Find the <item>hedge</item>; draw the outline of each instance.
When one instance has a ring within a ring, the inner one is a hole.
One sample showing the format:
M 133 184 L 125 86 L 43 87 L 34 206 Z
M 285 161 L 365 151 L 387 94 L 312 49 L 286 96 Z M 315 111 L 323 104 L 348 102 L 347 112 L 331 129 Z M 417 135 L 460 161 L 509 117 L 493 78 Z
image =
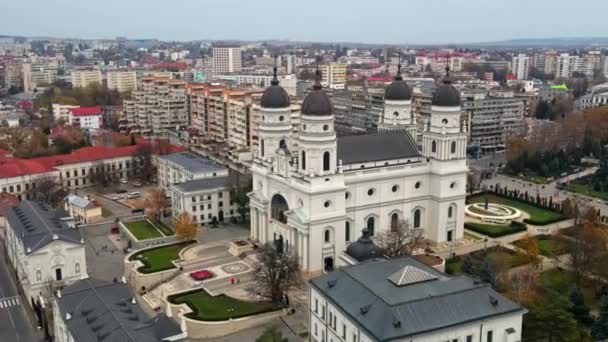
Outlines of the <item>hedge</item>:
M 509 225 L 496 225 L 480 223 L 468 222 L 464 224 L 464 228 L 471 230 L 480 234 L 486 235 L 490 237 L 496 238 L 516 233 L 527 230 L 527 225 L 520 222 L 514 221 Z

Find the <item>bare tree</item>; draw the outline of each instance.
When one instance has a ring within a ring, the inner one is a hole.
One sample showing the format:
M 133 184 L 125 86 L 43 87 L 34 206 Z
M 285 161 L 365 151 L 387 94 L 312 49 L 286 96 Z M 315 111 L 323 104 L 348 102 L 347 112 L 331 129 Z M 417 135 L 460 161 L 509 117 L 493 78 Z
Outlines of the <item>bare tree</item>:
M 263 296 L 278 304 L 288 290 L 298 285 L 301 281 L 299 265 L 297 260 L 297 256 L 291 251 L 283 251 L 280 247 L 267 243 L 260 248 L 259 261 L 255 271 L 256 290 Z
M 390 227 L 390 230 L 384 231 L 378 234 L 376 238 L 374 239 L 377 245 L 384 250 L 385 255 L 390 258 L 405 255 L 411 255 L 415 250 L 424 247 L 424 229 L 413 229 L 406 220 L 401 220 Z
M 145 208 L 149 218 L 155 222 L 160 222 L 161 214 L 170 206 L 170 202 L 166 195 L 165 191 L 162 189 L 154 189 L 147 192 L 144 202 Z
M 507 297 L 520 304 L 526 306 L 533 304 L 538 296 L 538 290 L 540 283 L 538 273 L 534 267 L 530 266 L 526 266 L 518 269 L 513 269 L 504 273 L 500 280 L 501 286 L 504 290 L 504 292 Z
M 152 160 L 153 156 L 153 147 L 149 144 L 141 144 L 143 145 L 138 145 L 134 157 L 134 166 L 135 174 L 139 176 L 142 180 L 149 181 L 156 173 Z
M 58 180 L 54 177 L 45 177 L 39 179 L 35 181 L 29 189 L 26 194 L 27 198 L 47 205 L 55 208 L 61 205 L 67 193 L 62 187 Z

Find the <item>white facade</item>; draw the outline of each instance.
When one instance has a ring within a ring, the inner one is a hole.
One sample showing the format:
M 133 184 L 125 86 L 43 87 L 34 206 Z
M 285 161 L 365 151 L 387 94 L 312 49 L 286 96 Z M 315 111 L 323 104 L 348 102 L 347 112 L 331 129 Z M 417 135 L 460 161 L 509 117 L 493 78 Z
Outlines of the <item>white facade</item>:
M 424 229 L 427 238 L 436 243 L 462 239 L 463 232 L 467 166 L 466 157 L 467 132 L 465 126 L 460 123 L 460 107 L 443 107 L 433 106 L 430 120 L 423 133 L 423 149 L 413 157 L 388 157 L 382 160 L 358 161 L 349 164 L 338 155 L 338 141 L 334 131 L 334 115 L 313 116 L 302 114 L 300 130 L 297 135 L 292 133 L 288 108 L 262 108 L 262 120 L 259 127 L 259 146 L 251 170 L 253 177 L 253 190 L 251 194 L 251 239 L 263 243 L 281 240 L 286 248 L 295 251 L 304 272 L 319 272 L 332 269 L 334 265 L 341 266 L 338 256 L 359 236 L 363 226 L 376 233 L 388 229 L 394 220 L 407 220 L 415 228 Z M 409 141 L 410 146 L 417 146 L 407 132 L 402 131 L 402 138 Z M 399 110 L 405 114 L 409 108 L 405 105 Z
M 528 78 L 530 63 L 530 58 L 524 54 L 520 54 L 512 57 L 512 62 L 511 67 L 512 73 L 516 76 L 518 80 L 524 80 Z
M 573 73 L 578 70 L 579 64 L 579 56 L 571 56 L 568 54 L 561 54 L 556 57 L 555 71 L 555 77 L 559 79 L 559 77 L 568 79 L 572 77 Z
M 466 342 L 521 342 L 521 331 L 523 316 L 523 312 L 514 313 L 466 323 L 454 326 L 400 339 L 390 340 L 401 342 L 438 342 L 451 341 Z M 323 294 L 311 288 L 309 305 L 310 309 L 309 333 L 313 342 L 329 341 L 340 342 L 381 342 L 373 337 L 347 314 L 324 297 Z
M 94 69 L 90 70 L 76 70 L 72 71 L 71 76 L 72 88 L 84 88 L 91 85 L 96 84 L 101 86 L 102 80 L 101 71 L 98 69 Z
M 216 74 L 238 72 L 240 72 L 242 67 L 242 61 L 241 50 L 240 46 L 221 45 L 217 45 L 212 47 L 213 74 Z
M 216 186 L 207 187 L 196 189 L 184 189 L 178 185 L 170 187 L 172 206 L 172 214 L 174 218 L 181 213 L 186 212 L 192 217 L 194 221 L 201 225 L 212 223 L 215 217 L 217 221 L 222 222 L 229 218 L 238 216 L 238 206 L 230 199 L 230 191 L 225 184 L 219 184 Z
M 70 110 L 75 108 L 79 108 L 81 106 L 75 105 L 68 105 L 56 104 L 52 104 L 52 108 L 53 116 L 55 121 L 59 120 L 63 120 L 64 122 L 68 122 L 69 118 Z
M 335 63 L 330 63 L 319 66 L 322 73 L 322 80 L 321 82 L 323 85 L 332 89 L 344 89 L 346 84 L 346 80 L 347 64 Z
M 135 71 L 109 71 L 106 75 L 107 84 L 107 88 L 111 90 L 115 90 L 124 93 L 129 93 L 132 91 L 137 90 L 137 77 Z
M 100 129 L 102 126 L 102 114 L 82 115 L 73 115 L 70 111 L 68 118 L 68 124 L 73 126 L 77 126 L 83 129 Z
M 200 157 L 190 153 L 175 153 L 157 158 L 158 180 L 159 186 L 167 191 L 171 185 L 187 182 L 193 180 L 214 178 L 217 177 L 227 177 L 229 173 L 228 169 L 211 160 Z

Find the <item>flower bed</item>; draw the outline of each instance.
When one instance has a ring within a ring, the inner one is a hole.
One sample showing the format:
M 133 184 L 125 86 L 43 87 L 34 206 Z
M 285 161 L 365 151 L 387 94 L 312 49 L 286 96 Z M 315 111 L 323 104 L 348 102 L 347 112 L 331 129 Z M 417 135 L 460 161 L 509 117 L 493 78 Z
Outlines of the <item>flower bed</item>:
M 215 275 L 214 273 L 208 270 L 200 270 L 198 271 L 197 271 L 190 273 L 190 275 L 194 280 L 199 281 L 210 279 L 214 277 Z
M 141 261 L 144 265 L 138 269 L 139 272 L 147 274 L 148 273 L 153 273 L 175 268 L 175 266 L 172 261 L 179 259 L 179 254 L 182 249 L 195 242 L 196 241 L 190 241 L 174 244 L 161 246 L 156 248 L 149 249 L 139 253 L 134 254 L 130 257 L 129 261 L 137 260 Z
M 482 223 L 468 222 L 464 224 L 465 228 L 484 235 L 495 238 L 501 237 L 507 235 L 513 234 L 527 230 L 526 224 L 515 221 L 508 225 L 497 225 Z

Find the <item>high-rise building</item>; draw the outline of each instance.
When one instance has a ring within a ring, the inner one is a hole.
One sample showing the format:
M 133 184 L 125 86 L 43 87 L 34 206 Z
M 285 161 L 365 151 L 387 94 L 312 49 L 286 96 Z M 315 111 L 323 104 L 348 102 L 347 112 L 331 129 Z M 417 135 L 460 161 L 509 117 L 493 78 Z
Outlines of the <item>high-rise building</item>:
M 524 80 L 528 78 L 529 73 L 530 61 L 530 57 L 524 54 L 518 54 L 517 56 L 513 56 L 512 59 L 511 69 L 512 73 L 516 76 L 518 80 Z
M 131 132 L 162 137 L 166 135 L 168 131 L 180 127 L 188 126 L 189 122 L 189 106 L 187 92 L 187 82 L 183 80 L 178 80 L 145 76 L 142 80 L 140 89 L 133 92 L 133 99 L 123 101 L 126 120 L 126 126 Z
M 572 77 L 574 72 L 579 69 L 579 56 L 572 56 L 566 53 L 563 53 L 556 57 L 555 72 L 555 78 L 565 78 L 567 79 Z
M 94 84 L 101 86 L 102 82 L 101 71 L 98 69 L 78 69 L 71 72 L 71 80 L 73 88 L 84 88 Z
M 59 70 L 62 69 L 63 59 L 58 57 L 36 57 L 31 59 L 22 65 L 22 75 L 24 91 L 27 92 L 31 92 L 38 87 L 43 86 L 48 86 L 58 79 Z
M 7 88 L 14 87 L 20 88 L 23 87 L 23 82 L 22 63 L 17 60 L 12 60 L 5 63 L 4 74 L 4 83 Z
M 321 81 L 323 85 L 332 89 L 344 89 L 346 82 L 346 77 L 347 65 L 345 64 L 331 62 L 331 63 L 321 65 L 320 68 L 322 75 L 322 81 Z
M 109 71 L 106 75 L 107 84 L 107 88 L 111 90 L 115 90 L 123 93 L 127 93 L 133 91 L 137 89 L 137 77 L 135 71 Z
M 230 73 L 235 72 L 240 72 L 242 68 L 242 62 L 241 47 L 238 45 L 216 44 L 212 46 L 212 50 L 213 72 L 215 74 Z

